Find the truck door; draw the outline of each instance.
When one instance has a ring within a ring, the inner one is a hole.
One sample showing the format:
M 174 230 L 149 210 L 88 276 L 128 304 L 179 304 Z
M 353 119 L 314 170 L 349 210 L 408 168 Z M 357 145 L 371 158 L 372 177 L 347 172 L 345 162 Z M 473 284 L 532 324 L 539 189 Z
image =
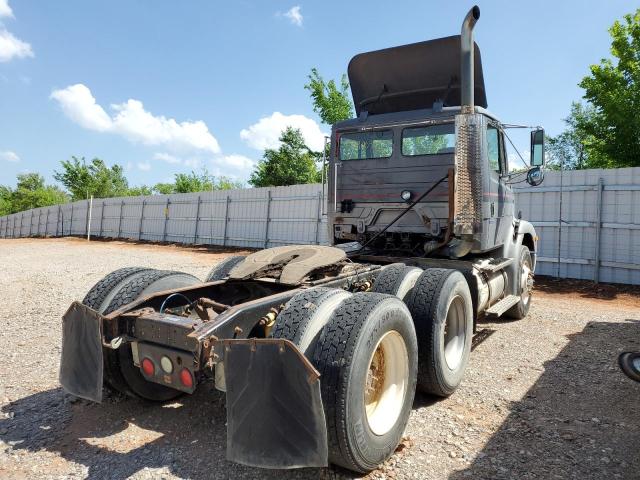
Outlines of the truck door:
M 488 190 L 484 192 L 485 200 L 490 206 L 485 214 L 485 224 L 489 242 L 496 246 L 503 244 L 513 217 L 513 205 L 514 199 L 511 187 L 504 182 L 508 172 L 508 168 L 503 135 L 496 125 L 488 124 L 487 129 L 488 181 Z
M 486 137 L 487 141 L 487 147 L 488 169 L 487 182 L 483 193 L 484 201 L 489 206 L 484 211 L 484 225 L 489 245 L 498 245 L 502 243 L 497 236 L 499 230 L 498 225 L 500 214 L 500 186 L 501 164 L 501 153 L 499 137 L 499 131 L 493 124 L 488 124 Z

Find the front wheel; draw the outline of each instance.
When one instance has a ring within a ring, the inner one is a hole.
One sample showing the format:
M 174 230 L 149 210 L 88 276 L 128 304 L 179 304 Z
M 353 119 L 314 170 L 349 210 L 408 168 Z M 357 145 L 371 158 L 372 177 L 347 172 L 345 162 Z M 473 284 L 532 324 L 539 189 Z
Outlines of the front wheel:
M 520 250 L 518 276 L 516 280 L 519 284 L 520 301 L 504 314 L 505 317 L 517 320 L 525 318 L 528 314 L 531 302 L 534 274 L 533 276 L 532 261 L 530 251 L 527 246 L 521 245 Z

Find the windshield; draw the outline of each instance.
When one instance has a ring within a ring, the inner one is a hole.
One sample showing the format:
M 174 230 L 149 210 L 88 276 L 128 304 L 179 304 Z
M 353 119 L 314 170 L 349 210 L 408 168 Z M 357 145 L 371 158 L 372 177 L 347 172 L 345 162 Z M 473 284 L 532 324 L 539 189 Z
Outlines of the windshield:
M 340 160 L 358 160 L 363 159 L 386 158 L 392 156 L 393 146 L 393 132 L 389 130 L 381 131 L 355 132 L 341 134 L 339 142 L 339 154 Z
M 404 129 L 402 135 L 402 154 L 406 156 L 429 155 L 453 153 L 455 148 L 455 126 L 452 122 L 447 124 L 433 125 L 424 127 L 408 128 Z

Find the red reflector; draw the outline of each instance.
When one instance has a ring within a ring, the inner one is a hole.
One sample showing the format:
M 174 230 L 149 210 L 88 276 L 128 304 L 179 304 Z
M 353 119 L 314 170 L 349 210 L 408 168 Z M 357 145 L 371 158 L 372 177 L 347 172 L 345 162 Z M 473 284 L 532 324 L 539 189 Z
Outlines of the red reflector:
M 188 388 L 192 388 L 193 386 L 193 378 L 189 370 L 185 368 L 183 368 L 180 373 L 180 380 L 183 385 Z
M 144 358 L 142 362 L 142 369 L 144 373 L 148 376 L 153 376 L 155 372 L 155 368 L 153 362 L 148 358 Z

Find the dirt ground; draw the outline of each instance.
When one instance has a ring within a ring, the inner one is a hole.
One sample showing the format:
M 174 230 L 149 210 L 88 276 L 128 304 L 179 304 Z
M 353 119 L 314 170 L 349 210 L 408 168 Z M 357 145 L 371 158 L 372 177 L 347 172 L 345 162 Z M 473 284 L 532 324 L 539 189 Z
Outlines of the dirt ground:
M 623 376 L 616 365 L 619 352 L 640 349 L 640 289 L 607 285 L 596 287 L 587 282 L 538 279 L 530 316 L 519 322 L 481 322 L 467 375 L 457 393 L 445 400 L 417 395 L 404 442 L 387 464 L 367 477 L 407 479 L 640 478 L 640 385 Z M 349 472 L 333 469 L 307 469 L 287 471 L 264 471 L 226 462 L 225 397 L 207 384 L 193 395 L 162 405 L 111 397 L 99 406 L 64 394 L 57 381 L 61 335 L 61 317 L 72 300 L 81 299 L 92 285 L 115 268 L 137 265 L 186 271 L 203 279 L 212 265 L 231 252 L 171 246 L 143 245 L 120 242 L 88 242 L 80 239 L 21 239 L 0 241 L 0 478 L 152 478 L 277 479 L 351 478 Z

